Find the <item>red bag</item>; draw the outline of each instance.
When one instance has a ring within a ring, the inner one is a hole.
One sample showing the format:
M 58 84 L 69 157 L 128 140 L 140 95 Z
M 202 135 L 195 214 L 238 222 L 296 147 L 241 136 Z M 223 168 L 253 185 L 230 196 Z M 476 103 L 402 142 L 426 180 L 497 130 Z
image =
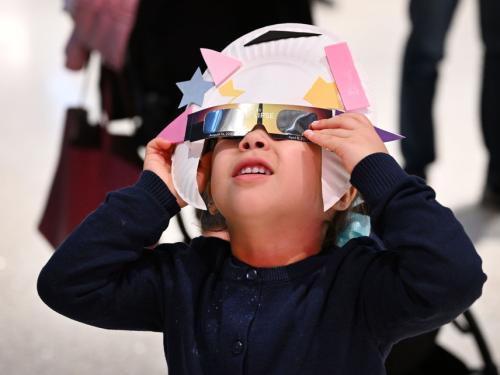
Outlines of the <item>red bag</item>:
M 66 113 L 64 131 L 58 165 L 54 177 L 46 205 L 38 229 L 55 249 L 84 218 L 102 202 L 108 192 L 135 183 L 141 171 L 141 161 L 139 157 L 134 161 L 126 160 L 118 155 L 117 150 L 122 150 L 127 147 L 129 137 L 110 135 L 103 126 L 89 124 L 87 120 L 87 111 L 81 108 L 69 108 Z

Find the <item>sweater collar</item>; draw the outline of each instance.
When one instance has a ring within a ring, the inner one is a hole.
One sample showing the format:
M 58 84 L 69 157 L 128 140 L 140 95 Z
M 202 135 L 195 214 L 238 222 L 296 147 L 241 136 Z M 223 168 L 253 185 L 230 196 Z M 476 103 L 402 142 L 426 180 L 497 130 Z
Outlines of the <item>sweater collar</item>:
M 232 255 L 230 244 L 228 241 L 213 237 L 198 237 L 193 240 L 192 245 L 201 249 L 208 249 L 212 250 L 207 256 L 212 259 L 215 253 L 216 257 L 214 268 L 216 272 L 221 274 L 223 278 L 245 282 L 262 282 L 287 281 L 306 276 L 315 272 L 320 272 L 324 269 L 323 267 L 327 262 L 327 258 L 335 254 L 338 262 L 347 253 L 359 246 L 369 246 L 372 250 L 374 247 L 374 239 L 369 237 L 359 237 L 351 240 L 341 248 L 335 245 L 331 245 L 327 248 L 325 248 L 319 253 L 292 264 L 285 266 L 265 268 L 254 267 L 243 262 Z M 383 248 L 375 240 L 375 248 L 379 251 L 383 251 Z
M 222 277 L 224 278 L 242 282 L 262 282 L 287 281 L 307 275 L 320 270 L 325 263 L 325 255 L 335 251 L 336 247 L 323 250 L 319 253 L 294 263 L 284 266 L 264 268 L 262 267 L 254 267 L 238 259 L 232 255 L 229 242 L 219 239 L 210 239 L 212 246 L 218 248 L 229 255 L 225 260 L 222 269 Z

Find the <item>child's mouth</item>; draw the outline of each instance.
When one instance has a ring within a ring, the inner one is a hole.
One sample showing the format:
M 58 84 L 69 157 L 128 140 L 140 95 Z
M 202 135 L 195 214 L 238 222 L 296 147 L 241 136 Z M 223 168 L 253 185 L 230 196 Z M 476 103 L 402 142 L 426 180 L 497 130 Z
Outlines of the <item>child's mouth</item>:
M 244 176 L 248 177 L 253 176 L 268 176 L 273 175 L 273 171 L 266 161 L 262 159 L 258 158 L 251 158 L 243 161 L 238 164 L 233 171 L 232 176 L 235 177 L 239 177 Z
M 254 166 L 252 167 L 245 167 L 241 169 L 237 175 L 237 176 L 255 174 L 267 175 L 271 175 L 272 173 L 270 170 L 262 166 Z

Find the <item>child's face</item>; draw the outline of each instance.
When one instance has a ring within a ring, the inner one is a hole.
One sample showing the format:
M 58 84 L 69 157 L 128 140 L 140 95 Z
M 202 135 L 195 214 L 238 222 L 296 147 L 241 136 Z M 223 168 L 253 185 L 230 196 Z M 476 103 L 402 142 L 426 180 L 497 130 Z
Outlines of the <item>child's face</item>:
M 257 129 L 250 132 L 244 137 L 240 139 L 219 139 L 213 151 L 211 178 L 211 193 L 216 206 L 230 223 L 232 218 L 259 218 L 279 215 L 300 215 L 305 219 L 311 215 L 323 216 L 323 206 L 321 190 L 321 150 L 317 145 L 307 142 L 288 140 L 273 140 L 264 129 Z

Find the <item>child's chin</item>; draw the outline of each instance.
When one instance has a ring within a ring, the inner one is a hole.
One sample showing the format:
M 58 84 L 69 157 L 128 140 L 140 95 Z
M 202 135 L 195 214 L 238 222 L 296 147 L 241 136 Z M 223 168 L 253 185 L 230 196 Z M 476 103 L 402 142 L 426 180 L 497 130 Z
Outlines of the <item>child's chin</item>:
M 233 202 L 234 211 L 240 218 L 268 218 L 273 217 L 277 214 L 285 214 L 288 210 L 286 205 L 276 201 L 271 198 L 256 194 L 252 195 L 248 194 L 247 196 Z

